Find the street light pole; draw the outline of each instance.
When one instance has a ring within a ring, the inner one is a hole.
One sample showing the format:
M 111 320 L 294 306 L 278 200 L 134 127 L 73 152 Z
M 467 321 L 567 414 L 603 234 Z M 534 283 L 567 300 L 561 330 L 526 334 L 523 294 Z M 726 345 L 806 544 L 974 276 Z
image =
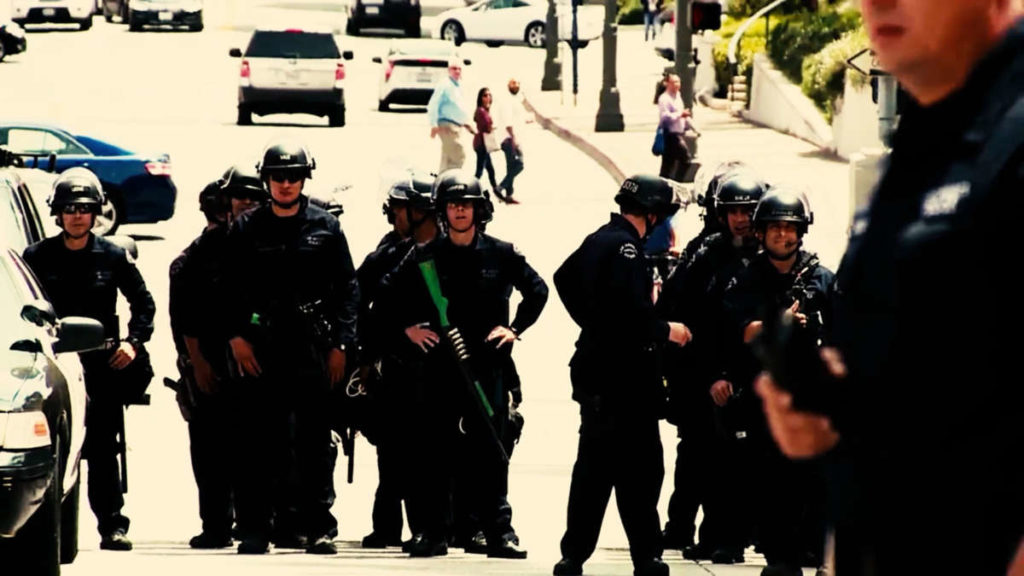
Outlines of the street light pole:
M 558 57 L 558 24 L 556 14 L 556 0 L 548 0 L 548 7 L 545 28 L 545 47 L 546 51 L 543 76 L 541 86 L 541 91 L 558 91 L 562 90 L 561 63 Z
M 599 108 L 596 119 L 595 132 L 624 132 L 624 123 L 621 111 L 619 92 L 616 85 L 617 26 L 614 22 L 617 14 L 617 5 L 616 0 L 605 0 L 605 19 L 603 37 L 603 67 L 604 71 L 602 88 L 600 93 Z
M 692 40 L 693 32 L 691 28 L 692 19 L 691 12 L 691 0 L 677 0 L 675 10 L 676 35 L 675 50 L 675 72 L 681 79 L 681 95 L 686 108 L 692 110 L 694 103 L 694 91 L 696 67 L 692 58 L 693 47 Z

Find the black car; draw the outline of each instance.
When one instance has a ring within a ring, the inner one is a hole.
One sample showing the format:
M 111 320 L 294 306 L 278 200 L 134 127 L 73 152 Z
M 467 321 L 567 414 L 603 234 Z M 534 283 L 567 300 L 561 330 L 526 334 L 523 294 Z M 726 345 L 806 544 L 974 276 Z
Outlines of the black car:
M 417 38 L 421 36 L 421 29 L 420 25 L 421 11 L 420 0 L 357 0 L 349 6 L 346 33 L 350 35 L 358 35 L 361 30 L 368 28 L 385 28 L 402 30 L 406 36 Z
M 5 325 L 0 337 L 0 556 L 5 567 L 16 567 L 16 574 L 60 575 L 60 565 L 72 562 L 77 554 L 78 515 L 80 492 L 79 464 L 83 439 L 86 396 L 81 366 L 75 352 L 98 348 L 104 344 L 103 326 L 96 320 L 70 317 L 58 319 L 31 271 L 13 248 L 2 248 L 0 252 L 0 319 Z
M 25 51 L 27 47 L 27 42 L 24 29 L 18 24 L 11 21 L 4 21 L 0 20 L 0 61 L 4 60 L 6 56 L 20 53 Z

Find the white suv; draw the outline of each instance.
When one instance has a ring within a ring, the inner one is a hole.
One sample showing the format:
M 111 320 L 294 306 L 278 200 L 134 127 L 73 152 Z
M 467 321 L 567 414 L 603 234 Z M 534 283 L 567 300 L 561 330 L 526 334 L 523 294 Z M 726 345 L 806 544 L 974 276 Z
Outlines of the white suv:
M 316 31 L 291 28 L 287 29 L 255 29 L 244 53 L 236 47 L 230 50 L 229 55 L 241 58 L 238 98 L 238 125 L 252 124 L 252 114 L 304 113 L 327 116 L 330 126 L 345 126 L 344 84 L 345 74 L 344 60 L 350 60 L 354 57 L 351 51 L 340 52 L 334 34 L 330 31 Z
M 92 27 L 92 19 L 95 9 L 95 0 L 11 0 L 12 11 L 11 19 L 20 25 L 43 23 L 77 23 L 83 31 Z

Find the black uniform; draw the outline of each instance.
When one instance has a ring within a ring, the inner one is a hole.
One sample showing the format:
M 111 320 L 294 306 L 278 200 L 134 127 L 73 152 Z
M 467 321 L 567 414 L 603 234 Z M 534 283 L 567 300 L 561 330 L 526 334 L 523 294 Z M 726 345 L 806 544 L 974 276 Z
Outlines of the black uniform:
M 570 491 L 566 532 L 561 542 L 562 557 L 583 563 L 594 551 L 611 491 L 615 488 L 619 511 L 629 542 L 634 565 L 639 566 L 661 556 L 661 533 L 657 507 L 664 470 L 658 423 L 664 412 L 665 392 L 660 373 L 657 345 L 668 340 L 669 324 L 657 317 L 652 300 L 652 274 L 644 257 L 641 238 L 634 226 L 620 214 L 612 214 L 609 222 L 590 235 L 556 272 L 554 279 L 560 297 L 571 317 L 582 330 L 570 365 L 574 399 L 580 404 L 581 417 L 580 440 Z
M 271 493 L 288 470 L 292 451 L 297 464 L 300 530 L 312 540 L 333 532 L 338 524 L 329 511 L 334 502 L 333 472 L 337 449 L 331 440 L 330 384 L 325 362 L 330 348 L 348 348 L 354 343 L 359 291 L 347 241 L 336 218 L 311 204 L 303 195 L 296 216 L 275 217 L 271 206 L 260 207 L 239 217 L 228 233 L 230 261 L 222 298 L 230 337 L 241 336 L 252 345 L 263 374 L 258 378 L 244 377 L 237 410 L 245 417 L 244 440 L 238 443 L 243 458 L 242 481 L 236 488 L 236 516 L 244 539 L 269 540 L 272 511 Z
M 495 326 L 506 326 L 520 334 L 536 322 L 547 300 L 548 290 L 544 281 L 512 245 L 478 231 L 470 246 L 456 246 L 445 236 L 412 251 L 385 282 L 389 294 L 386 306 L 394 311 L 393 330 L 399 333 L 409 326 L 426 323 L 440 335 L 439 317 L 417 264 L 431 258 L 436 264 L 442 292 L 449 302 L 448 315 L 451 324 L 460 330 L 471 357 L 472 368 L 495 412 L 494 423 L 500 435 L 507 423 L 510 391 L 507 380 L 515 373 L 509 344 L 499 349 L 484 340 Z M 465 492 L 468 507 L 477 513 L 490 547 L 499 547 L 506 541 L 517 541 L 511 523 L 511 508 L 506 500 L 508 465 L 502 463 L 487 433 L 474 423 L 475 416 L 447 344 L 438 345 L 425 356 L 406 339 L 407 361 L 415 388 L 408 392 L 422 403 L 413 427 L 420 429 L 421 442 L 411 442 L 418 479 L 408 497 L 415 499 L 415 508 L 421 512 L 423 535 L 434 541 L 447 538 L 450 524 L 449 488 L 453 473 L 475 489 Z M 509 299 L 514 288 L 523 297 L 510 324 L 509 320 Z M 461 418 L 468 433 L 463 436 L 458 432 Z M 455 445 L 455 455 L 448 448 Z M 422 363 L 411 360 L 418 357 Z
M 709 235 L 687 265 L 678 267 L 665 283 L 657 304 L 658 313 L 663 319 L 681 322 L 689 327 L 694 335 L 694 341 L 682 349 L 665 351 L 665 369 L 670 397 L 670 420 L 677 423 L 679 439 L 674 479 L 675 488 L 669 503 L 665 536 L 686 544 L 692 540 L 698 507 L 703 507 L 704 515 L 700 530 L 700 543 L 709 553 L 721 546 L 742 548 L 749 535 L 737 492 L 727 487 L 741 474 L 735 437 L 716 433 L 714 406 L 710 396 L 710 387 L 727 374 L 726 314 L 723 305 L 723 297 L 727 287 L 744 271 L 759 249 L 753 237 L 737 247 L 730 232 Z
M 782 274 L 772 263 L 766 251 L 758 255 L 725 294 L 725 306 L 732 319 L 733 359 L 727 363 L 733 370 L 727 379 L 740 389 L 739 398 L 729 401 L 739 404 L 728 409 L 738 409 L 740 422 L 750 436 L 751 466 L 759 472 L 759 481 L 752 492 L 758 541 L 769 564 L 798 568 L 804 564 L 806 554 L 811 554 L 818 564 L 824 547 L 824 530 L 825 488 L 819 461 L 789 461 L 771 440 L 758 400 L 752 390 L 753 381 L 762 368 L 748 347 L 742 344 L 742 332 L 753 321 L 765 322 L 769 314 L 780 314 L 799 300 L 799 312 L 808 315 L 807 326 L 801 329 L 810 331 L 807 341 L 817 341 L 824 338 L 831 323 L 833 273 L 821 264 L 816 255 L 800 250 L 790 273 Z M 750 490 L 737 483 L 735 492 Z
M 188 425 L 192 466 L 199 497 L 199 509 L 203 533 L 214 539 L 230 541 L 233 519 L 231 476 L 234 469 L 232 432 L 233 414 L 230 398 L 230 378 L 227 366 L 228 348 L 226 330 L 217 321 L 219 315 L 216 291 L 225 269 L 227 225 L 220 225 L 203 231 L 172 263 L 170 269 L 169 313 L 173 335 L 179 355 L 188 358 L 189 354 L 183 343 L 184 337 L 197 338 L 201 354 L 213 370 L 219 389 L 214 394 L 205 394 L 191 383 L 186 383 L 191 404 Z
M 400 542 L 403 524 L 401 507 L 405 492 L 402 485 L 406 482 L 405 463 L 401 455 L 401 443 L 407 443 L 411 437 L 405 435 L 410 432 L 404 424 L 408 411 L 401 408 L 414 408 L 401 401 L 401 377 L 390 353 L 385 352 L 395 343 L 387 340 L 395 337 L 387 333 L 384 322 L 374 320 L 385 313 L 378 311 L 378 288 L 386 275 L 395 269 L 414 244 L 412 239 L 403 239 L 394 230 L 383 237 L 376 250 L 367 256 L 357 271 L 360 293 L 359 339 L 361 363 L 367 365 L 382 361 L 381 372 L 388 375 L 388 381 L 375 382 L 376 386 L 368 391 L 374 403 L 373 422 L 368 422 L 368 428 L 363 434 L 377 446 L 378 483 L 372 513 L 373 533 L 389 544 Z M 416 531 L 412 526 L 414 513 L 406 500 L 406 509 L 414 535 Z
M 1019 460 L 1024 452 L 1021 419 L 1024 403 L 1018 378 L 1021 337 L 1016 328 L 1024 321 L 1018 284 L 1009 277 L 1019 258 L 1020 218 L 1024 208 L 1024 21 L 1018 21 L 1002 42 L 977 65 L 961 89 L 926 109 L 911 104 L 899 124 L 888 169 L 868 210 L 855 220 L 849 247 L 839 271 L 835 338 L 849 369 L 832 420 L 842 438 L 832 455 L 831 485 L 835 488 L 837 574 L 961 573 L 1003 575 L 1024 532 L 1024 481 Z
M 82 316 L 95 319 L 103 323 L 106 338 L 118 343 L 120 326 L 116 313 L 117 291 L 121 292 L 129 302 L 131 314 L 125 339 L 133 344 L 138 354 L 135 361 L 141 363 L 123 370 L 137 370 L 143 362 L 148 362 L 141 344 L 148 341 L 153 332 L 154 302 L 137 267 L 123 249 L 104 239 L 90 234 L 88 242 L 82 250 L 68 250 L 61 236 L 51 237 L 25 249 L 24 258 L 39 279 L 59 317 Z M 102 535 L 107 535 L 118 529 L 128 531 L 129 519 L 120 513 L 124 503 L 117 460 L 118 448 L 117 436 L 123 427 L 122 398 L 112 388 L 123 375 L 109 367 L 110 349 L 81 354 L 87 392 L 90 399 L 86 416 L 86 435 L 82 456 L 88 459 L 88 497 Z

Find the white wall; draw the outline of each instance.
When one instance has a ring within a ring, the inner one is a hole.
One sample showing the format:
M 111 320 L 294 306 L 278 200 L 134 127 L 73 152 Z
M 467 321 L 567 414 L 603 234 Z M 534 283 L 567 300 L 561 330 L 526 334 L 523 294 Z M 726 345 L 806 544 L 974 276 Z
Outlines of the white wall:
M 834 116 L 833 121 L 833 130 L 836 152 L 842 159 L 850 159 L 852 155 L 866 148 L 874 149 L 884 147 L 878 135 L 878 108 L 871 98 L 871 89 L 869 84 L 859 88 L 855 88 L 849 77 L 856 72 L 849 71 L 840 108 Z
M 755 56 L 753 77 L 750 96 L 751 100 L 750 110 L 745 114 L 748 120 L 806 140 L 823 148 L 834 149 L 833 131 L 813 102 L 802 93 L 799 87 L 790 82 L 771 63 L 764 53 Z

